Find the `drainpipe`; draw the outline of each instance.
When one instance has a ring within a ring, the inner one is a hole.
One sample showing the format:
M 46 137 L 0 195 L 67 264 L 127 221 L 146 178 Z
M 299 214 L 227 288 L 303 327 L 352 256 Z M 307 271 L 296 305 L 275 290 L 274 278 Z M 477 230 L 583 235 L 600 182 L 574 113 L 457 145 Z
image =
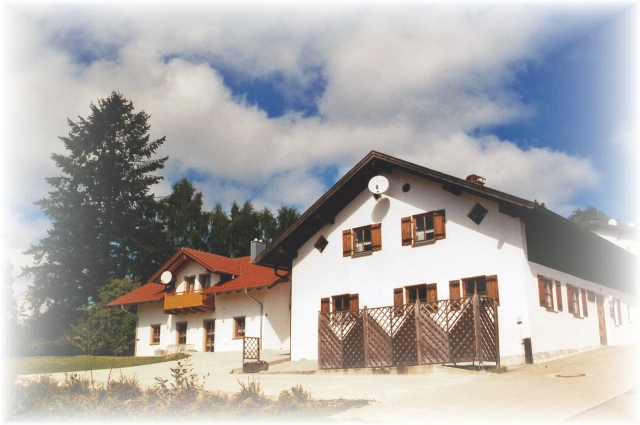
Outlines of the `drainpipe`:
M 137 343 L 138 337 L 137 339 L 138 323 L 139 317 L 136 315 L 124 309 L 124 305 L 121 305 L 121 310 L 130 315 L 134 316 L 136 320 L 135 326 L 135 330 L 134 349 L 134 356 L 138 355 L 137 354 Z
M 245 288 L 244 292 L 246 296 L 252 299 L 257 302 L 260 306 L 260 349 L 262 349 L 263 343 L 262 333 L 263 323 L 262 324 L 263 316 L 263 303 L 259 301 L 255 298 L 248 294 L 248 290 Z

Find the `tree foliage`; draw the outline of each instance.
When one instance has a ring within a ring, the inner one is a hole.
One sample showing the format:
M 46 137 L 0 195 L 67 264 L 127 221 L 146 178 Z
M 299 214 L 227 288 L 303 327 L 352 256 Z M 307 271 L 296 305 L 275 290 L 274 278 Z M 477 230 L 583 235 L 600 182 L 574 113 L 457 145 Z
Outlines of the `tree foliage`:
M 62 330 L 78 320 L 80 308 L 98 297 L 99 290 L 113 279 L 128 276 L 147 276 L 159 266 L 158 254 L 161 230 L 156 218 L 158 206 L 149 188 L 162 178 L 153 173 L 163 168 L 167 158 L 152 159 L 166 138 L 150 141 L 148 115 L 143 111 L 135 113 L 133 104 L 116 91 L 108 97 L 90 105 L 91 113 L 87 118 L 79 117 L 77 123 L 68 119 L 69 135 L 61 138 L 69 155 L 52 154 L 53 161 L 62 172 L 62 176 L 46 178 L 53 189 L 47 197 L 36 202 L 53 224 L 47 236 L 25 253 L 34 257 L 34 265 L 24 269 L 23 275 L 33 278 L 31 296 L 36 307 L 48 300 L 50 305 L 44 315 L 42 334 L 59 337 Z
M 589 205 L 584 210 L 578 209 L 574 210 L 568 218 L 571 221 L 582 226 L 586 226 L 592 222 L 607 223 L 610 218 L 605 212 L 598 210 L 594 207 Z

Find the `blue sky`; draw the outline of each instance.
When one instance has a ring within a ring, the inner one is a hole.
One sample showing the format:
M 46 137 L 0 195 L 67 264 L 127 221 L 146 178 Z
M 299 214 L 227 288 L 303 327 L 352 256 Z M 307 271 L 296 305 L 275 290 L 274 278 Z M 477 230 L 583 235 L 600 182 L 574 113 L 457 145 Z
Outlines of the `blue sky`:
M 47 195 L 46 177 L 60 174 L 49 157 L 52 152 L 65 153 L 57 137 L 68 133 L 66 119 L 89 114 L 89 104 L 117 90 L 151 116 L 151 136 L 168 138 L 158 154 L 170 156 L 156 195 L 168 195 L 171 185 L 186 174 L 203 193 L 206 209 L 220 201 L 227 211 L 232 201 L 251 200 L 258 208 L 293 205 L 303 211 L 369 151 L 376 150 L 463 178 L 472 172 L 486 177 L 489 187 L 543 203 L 563 216 L 590 204 L 625 222 L 638 220 L 635 194 L 636 30 L 637 7 L 633 3 L 611 7 L 578 4 L 553 8 L 549 5 L 495 4 L 444 6 L 417 2 L 398 7 L 360 4 L 326 7 L 198 5 L 179 7 L 170 3 L 150 9 L 143 3 L 125 7 L 48 4 L 41 6 L 3 4 L 4 106 L 7 143 L 3 144 L 5 181 L 14 182 L 5 188 L 5 256 L 19 267 L 32 261 L 20 253 L 44 236 L 49 224 L 32 202 Z

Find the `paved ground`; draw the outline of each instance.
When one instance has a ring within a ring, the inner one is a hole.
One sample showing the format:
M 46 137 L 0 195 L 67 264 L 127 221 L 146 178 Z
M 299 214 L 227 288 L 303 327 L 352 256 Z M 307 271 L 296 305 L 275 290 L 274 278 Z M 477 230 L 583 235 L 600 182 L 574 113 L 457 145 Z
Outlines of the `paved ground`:
M 360 373 L 328 373 L 316 370 L 316 361 L 287 362 L 287 353 L 267 351 L 263 352 L 263 358 L 271 363 L 269 372 L 251 376 L 258 377 L 265 394 L 276 397 L 281 390 L 300 384 L 317 399 L 360 398 L 375 400 L 370 405 L 340 413 L 333 418 L 344 421 L 396 423 L 401 422 L 480 421 L 556 422 L 570 420 L 574 422 L 615 421 L 636 422 L 639 418 L 635 389 L 637 385 L 635 363 L 637 359 L 634 347 L 602 347 L 593 350 L 540 364 L 510 367 L 508 372 L 500 374 L 462 370 L 436 366 L 426 373 L 405 375 Z M 239 389 L 238 379 L 246 382 L 250 375 L 229 373 L 242 365 L 240 353 L 195 353 L 190 360 L 199 375 L 210 374 L 206 382 L 206 389 L 234 393 Z M 156 375 L 170 379 L 170 367 L 176 366 L 174 362 L 122 369 L 123 374 L 136 375 L 142 385 L 153 386 Z M 107 371 L 95 371 L 94 375 L 98 381 L 106 381 Z

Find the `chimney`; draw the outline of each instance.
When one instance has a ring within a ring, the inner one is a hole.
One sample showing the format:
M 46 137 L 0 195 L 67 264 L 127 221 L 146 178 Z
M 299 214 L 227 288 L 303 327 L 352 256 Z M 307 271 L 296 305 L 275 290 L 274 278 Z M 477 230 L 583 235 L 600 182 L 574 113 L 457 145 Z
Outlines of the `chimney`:
M 261 240 L 258 240 L 257 238 L 252 241 L 251 240 L 250 256 L 250 260 L 252 263 L 255 261 L 256 257 L 260 255 L 265 249 L 266 247 L 266 243 Z
M 485 184 L 485 178 L 474 174 L 472 174 L 468 176 L 467 175 L 466 180 L 468 182 L 482 186 L 486 185 Z

